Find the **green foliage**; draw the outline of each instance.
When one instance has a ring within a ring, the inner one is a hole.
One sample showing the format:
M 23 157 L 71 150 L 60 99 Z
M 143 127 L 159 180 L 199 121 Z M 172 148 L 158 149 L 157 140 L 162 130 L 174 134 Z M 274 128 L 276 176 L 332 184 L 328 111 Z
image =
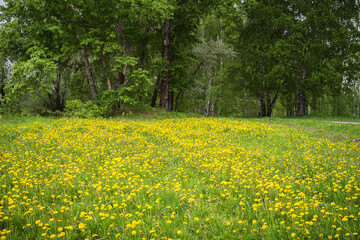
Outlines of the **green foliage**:
M 101 116 L 102 115 L 102 111 L 98 105 L 97 105 L 92 101 L 88 101 L 84 103 L 78 100 L 70 100 L 66 102 L 64 115 L 68 117 L 89 118 L 97 118 Z
M 130 72 L 129 74 L 129 78 L 127 83 L 119 86 L 119 88 L 117 91 L 118 94 L 122 103 L 127 104 L 131 106 L 139 105 L 141 100 L 142 100 L 147 97 L 147 90 L 149 87 L 151 83 L 151 81 L 148 75 L 148 71 L 147 71 L 140 68 L 139 69 L 135 69 Z
M 299 114 L 300 105 L 306 110 L 300 114 L 334 115 L 358 115 L 359 97 L 359 30 L 359 1 L 308 1 L 292 0 L 288 1 L 234 0 L 217 1 L 213 0 L 123 0 L 55 1 L 39 0 L 33 1 L 5 0 L 0 12 L 0 66 L 10 60 L 14 70 L 11 78 L 0 72 L 0 106 L 3 112 L 15 113 L 30 112 L 37 108 L 44 112 L 63 111 L 65 100 L 75 99 L 85 103 L 92 98 L 104 117 L 112 116 L 119 108 L 150 105 L 152 92 L 154 98 L 168 99 L 169 110 L 193 112 L 209 115 L 253 116 L 259 114 L 258 101 L 266 110 L 266 115 L 291 116 Z M 159 93 L 160 84 L 156 85 L 157 76 L 167 86 Z M 169 45 L 164 45 L 164 36 L 168 37 Z M 166 31 L 165 22 L 170 24 Z M 311 105 L 311 112 L 306 109 Z
M 100 111 L 101 111 L 101 116 L 108 118 L 114 115 L 115 112 L 119 104 L 120 99 L 117 92 L 113 90 L 108 90 L 101 93 L 97 101 L 98 106 Z

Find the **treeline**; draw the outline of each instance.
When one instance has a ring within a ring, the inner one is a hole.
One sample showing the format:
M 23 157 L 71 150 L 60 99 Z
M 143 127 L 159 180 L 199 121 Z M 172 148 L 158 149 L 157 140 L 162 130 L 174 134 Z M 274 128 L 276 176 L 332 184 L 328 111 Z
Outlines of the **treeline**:
M 193 112 L 215 116 L 290 116 L 319 115 L 358 116 L 360 103 L 359 64 L 359 0 L 330 1 L 290 0 L 286 1 L 260 0 L 91 0 L 84 1 L 74 0 L 39 0 L 35 1 L 5 0 L 5 5 L 1 7 L 0 48 L 0 112 L 13 114 L 24 111 L 36 112 L 41 114 L 65 112 L 77 116 L 100 116 L 109 117 L 126 107 L 159 107 L 169 111 Z

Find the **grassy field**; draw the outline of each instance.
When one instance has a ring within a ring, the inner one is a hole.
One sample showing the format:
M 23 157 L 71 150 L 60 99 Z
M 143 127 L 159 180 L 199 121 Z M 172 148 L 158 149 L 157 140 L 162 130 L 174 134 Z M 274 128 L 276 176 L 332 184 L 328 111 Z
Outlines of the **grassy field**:
M 347 140 L 355 140 L 360 141 L 360 125 L 350 124 L 345 123 L 347 122 L 356 123 L 360 123 L 360 119 L 352 118 L 313 118 L 307 117 L 305 118 L 267 118 L 257 119 L 254 121 L 260 121 L 270 123 L 274 123 L 286 125 L 286 126 L 300 128 L 307 131 L 314 132 L 316 136 L 329 137 L 329 138 Z
M 360 126 L 351 126 L 349 132 L 339 132 L 346 137 L 333 137 L 333 127 L 323 122 L 310 123 L 297 120 L 202 118 L 195 117 L 145 120 L 93 120 L 75 119 L 27 118 L 0 121 L 0 239 L 236 239 L 359 239 L 360 197 L 360 146 L 353 135 Z

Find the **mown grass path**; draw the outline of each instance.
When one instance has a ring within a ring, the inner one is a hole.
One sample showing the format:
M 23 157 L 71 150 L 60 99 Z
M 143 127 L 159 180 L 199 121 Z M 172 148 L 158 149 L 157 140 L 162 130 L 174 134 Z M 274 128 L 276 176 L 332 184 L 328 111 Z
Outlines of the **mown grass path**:
M 353 142 L 314 137 L 310 132 L 277 124 L 243 120 L 199 118 L 170 119 L 146 121 L 126 121 L 36 118 L 0 122 L 0 239 L 46 239 L 50 238 L 75 239 L 322 239 L 358 239 L 360 212 L 359 208 L 360 152 L 359 146 Z

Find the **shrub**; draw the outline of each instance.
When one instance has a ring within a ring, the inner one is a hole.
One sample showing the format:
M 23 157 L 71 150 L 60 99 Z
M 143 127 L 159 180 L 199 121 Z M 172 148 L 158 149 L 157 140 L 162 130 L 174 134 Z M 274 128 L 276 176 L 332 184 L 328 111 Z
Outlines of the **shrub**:
M 116 110 L 120 100 L 116 91 L 112 90 L 107 90 L 99 95 L 99 98 L 97 102 L 100 109 L 102 113 L 102 116 L 106 118 L 113 116 Z
M 65 116 L 69 117 L 90 118 L 96 118 L 101 117 L 102 112 L 99 106 L 97 105 L 92 101 L 88 101 L 84 103 L 83 103 L 79 100 L 71 100 L 66 102 L 65 109 Z

